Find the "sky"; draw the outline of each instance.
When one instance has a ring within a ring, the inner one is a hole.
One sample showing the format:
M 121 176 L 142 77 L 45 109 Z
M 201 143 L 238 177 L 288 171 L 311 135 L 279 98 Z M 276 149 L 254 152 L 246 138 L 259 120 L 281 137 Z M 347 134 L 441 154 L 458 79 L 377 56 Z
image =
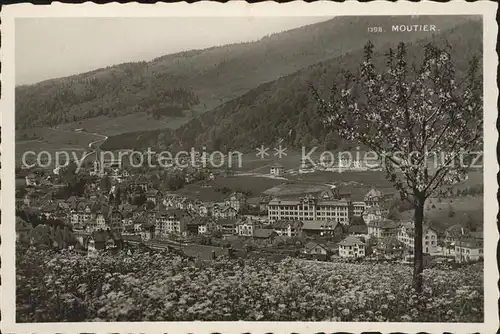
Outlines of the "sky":
M 163 55 L 193 49 L 200 49 L 220 45 L 257 40 L 269 34 L 287 30 L 329 19 L 329 17 L 256 17 L 252 18 L 220 17 L 182 17 L 176 18 L 30 18 L 16 19 L 15 36 L 16 85 L 30 84 L 53 78 L 66 76 L 131 61 L 148 61 Z

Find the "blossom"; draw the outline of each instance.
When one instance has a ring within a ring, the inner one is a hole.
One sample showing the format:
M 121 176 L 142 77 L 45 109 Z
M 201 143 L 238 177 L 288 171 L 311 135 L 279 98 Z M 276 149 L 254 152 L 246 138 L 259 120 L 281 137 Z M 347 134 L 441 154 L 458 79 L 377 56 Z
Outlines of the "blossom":
M 449 271 L 428 269 L 423 273 L 425 290 L 420 297 L 411 288 L 412 268 L 401 265 L 332 263 L 303 261 L 289 258 L 278 263 L 260 259 L 233 260 L 222 258 L 199 267 L 178 257 L 166 257 L 145 253 L 107 255 L 91 258 L 71 252 L 59 253 L 29 251 L 17 258 L 17 318 L 18 322 L 53 321 L 127 321 L 191 321 L 195 320 L 216 321 L 228 320 L 269 321 L 323 320 L 348 321 L 436 321 L 483 322 L 483 271 L 480 263 Z

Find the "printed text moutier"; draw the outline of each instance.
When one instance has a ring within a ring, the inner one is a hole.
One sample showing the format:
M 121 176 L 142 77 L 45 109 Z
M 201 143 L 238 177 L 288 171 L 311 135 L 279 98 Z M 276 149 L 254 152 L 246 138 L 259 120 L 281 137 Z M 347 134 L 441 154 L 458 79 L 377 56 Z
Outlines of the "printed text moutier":
M 368 32 L 410 32 L 408 33 L 417 32 L 436 32 L 440 30 L 436 25 L 432 24 L 398 24 L 400 25 L 380 26 L 374 26 L 368 27 Z

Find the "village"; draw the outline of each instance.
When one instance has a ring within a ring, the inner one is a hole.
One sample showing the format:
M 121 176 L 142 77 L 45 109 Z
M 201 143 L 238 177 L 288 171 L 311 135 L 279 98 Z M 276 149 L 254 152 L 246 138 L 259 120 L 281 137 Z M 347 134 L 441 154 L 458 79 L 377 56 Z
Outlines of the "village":
M 351 261 L 378 260 L 411 263 L 414 244 L 414 226 L 411 220 L 394 219 L 390 212 L 396 194 L 371 188 L 362 198 L 353 199 L 348 189 L 334 188 L 292 196 L 273 196 L 261 194 L 258 201 L 250 200 L 245 193 L 238 191 L 227 192 L 223 201 L 202 201 L 193 196 L 186 196 L 164 189 L 147 176 L 147 172 L 125 168 L 113 162 L 94 161 L 92 165 L 70 176 L 74 181 L 65 181 L 64 170 L 20 170 L 18 175 L 24 175 L 25 186 L 16 192 L 16 232 L 18 240 L 24 240 L 34 233 L 36 224 L 52 224 L 56 222 L 70 230 L 76 243 L 70 247 L 90 254 L 111 249 L 140 246 L 164 250 L 174 250 L 195 259 L 209 260 L 221 254 L 235 256 L 267 256 L 281 259 L 288 256 L 327 261 Z M 483 260 L 482 231 L 472 231 L 457 223 L 441 232 L 425 223 L 423 231 L 423 251 L 427 258 L 441 262 L 468 263 Z M 224 173 L 192 167 L 178 168 L 172 166 L 168 173 L 176 173 L 182 178 L 181 185 L 228 176 Z M 281 164 L 275 163 L 269 166 L 269 177 L 280 177 L 287 173 Z M 81 194 L 76 195 L 61 190 L 69 188 L 66 182 L 82 185 Z

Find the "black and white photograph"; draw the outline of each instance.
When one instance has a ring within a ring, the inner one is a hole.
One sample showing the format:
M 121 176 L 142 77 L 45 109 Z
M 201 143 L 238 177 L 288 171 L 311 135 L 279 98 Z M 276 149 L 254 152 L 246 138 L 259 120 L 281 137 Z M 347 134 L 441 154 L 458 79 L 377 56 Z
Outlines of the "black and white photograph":
M 2 73 L 2 223 L 2 330 L 14 332 L 131 331 L 145 331 L 148 323 L 210 322 L 170 328 L 187 332 L 237 330 L 237 322 L 245 323 L 253 334 L 252 323 L 267 322 L 259 331 L 278 332 L 280 323 L 292 332 L 320 322 L 353 332 L 379 328 L 410 331 L 490 332 L 498 327 L 498 273 L 496 265 L 497 225 L 496 101 L 495 4 L 486 3 L 454 7 L 430 4 L 419 14 L 417 5 L 376 8 L 376 4 L 358 4 L 337 14 L 333 8 L 318 14 L 321 3 L 277 5 L 251 12 L 244 4 L 218 4 L 203 13 L 203 6 L 192 6 L 205 15 L 187 15 L 190 4 L 184 3 L 182 15 L 168 12 L 168 3 L 154 11 L 138 4 L 137 12 L 122 15 L 95 4 L 78 13 L 68 6 L 2 10 Z

